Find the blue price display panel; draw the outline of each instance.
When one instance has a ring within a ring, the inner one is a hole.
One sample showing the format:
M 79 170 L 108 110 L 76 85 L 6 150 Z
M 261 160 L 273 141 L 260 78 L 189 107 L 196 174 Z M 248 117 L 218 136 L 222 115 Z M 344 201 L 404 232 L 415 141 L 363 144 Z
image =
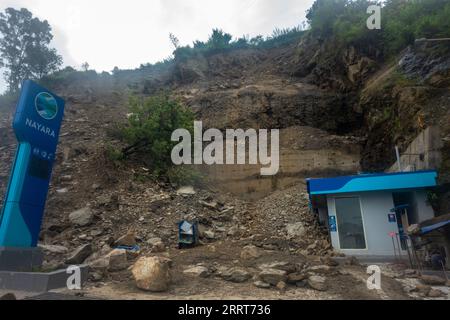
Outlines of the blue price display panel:
M 330 232 L 337 232 L 337 228 L 336 217 L 334 216 L 330 216 L 329 219 L 329 228 Z
M 393 223 L 397 222 L 396 214 L 395 213 L 392 213 L 388 214 L 388 217 L 389 223 Z
M 4 203 L 0 217 L 0 247 L 35 247 L 38 241 L 53 165 L 57 148 L 60 129 L 64 114 L 65 101 L 32 81 L 28 80 L 22 84 L 22 89 L 13 123 L 13 128 L 19 143 Z

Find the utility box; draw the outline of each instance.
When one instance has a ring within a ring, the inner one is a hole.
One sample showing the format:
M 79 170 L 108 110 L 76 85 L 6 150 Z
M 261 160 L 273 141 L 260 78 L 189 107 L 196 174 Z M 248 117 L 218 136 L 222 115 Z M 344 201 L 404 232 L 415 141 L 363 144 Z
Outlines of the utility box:
M 179 222 L 179 238 L 178 245 L 179 249 L 190 248 L 195 247 L 198 243 L 199 239 L 198 228 L 198 222 L 193 222 L 185 221 L 186 220 Z

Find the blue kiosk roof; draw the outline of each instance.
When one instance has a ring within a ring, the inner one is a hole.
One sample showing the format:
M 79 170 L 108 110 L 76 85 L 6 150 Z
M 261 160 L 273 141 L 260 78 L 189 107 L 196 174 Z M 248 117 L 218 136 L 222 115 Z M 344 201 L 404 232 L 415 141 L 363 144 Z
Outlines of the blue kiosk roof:
M 366 192 L 374 191 L 391 190 L 419 189 L 437 186 L 437 171 L 418 171 L 416 172 L 410 172 L 383 174 L 363 174 L 355 176 L 346 176 L 324 179 L 307 179 L 308 193 L 311 195 L 338 194 L 343 193 Z

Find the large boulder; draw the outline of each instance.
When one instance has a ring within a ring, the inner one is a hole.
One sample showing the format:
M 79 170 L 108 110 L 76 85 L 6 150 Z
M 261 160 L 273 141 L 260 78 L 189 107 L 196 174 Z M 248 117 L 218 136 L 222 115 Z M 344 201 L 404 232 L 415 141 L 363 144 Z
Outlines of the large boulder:
M 92 210 L 88 207 L 86 207 L 73 212 L 69 215 L 69 220 L 70 220 L 72 224 L 82 227 L 87 226 L 91 224 L 94 216 Z
M 132 269 L 132 273 L 137 286 L 139 288 L 143 290 L 154 292 L 162 292 L 168 290 L 171 279 L 170 272 L 169 260 L 159 257 L 141 257 L 135 264 Z

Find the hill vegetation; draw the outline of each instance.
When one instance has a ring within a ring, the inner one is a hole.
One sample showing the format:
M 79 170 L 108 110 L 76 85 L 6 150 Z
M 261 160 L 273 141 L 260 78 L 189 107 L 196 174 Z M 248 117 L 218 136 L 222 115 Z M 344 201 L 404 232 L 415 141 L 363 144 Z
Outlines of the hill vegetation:
M 379 48 L 383 53 L 385 57 L 395 55 L 409 45 L 413 44 L 416 39 L 423 38 L 429 38 L 450 37 L 450 0 L 388 0 L 382 3 L 381 18 L 381 30 L 369 30 L 365 24 L 368 17 L 367 8 L 374 3 L 373 1 L 361 0 L 317 0 L 308 12 L 307 17 L 313 36 L 325 39 L 332 39 L 343 46 L 354 45 L 361 48 L 370 46 Z

